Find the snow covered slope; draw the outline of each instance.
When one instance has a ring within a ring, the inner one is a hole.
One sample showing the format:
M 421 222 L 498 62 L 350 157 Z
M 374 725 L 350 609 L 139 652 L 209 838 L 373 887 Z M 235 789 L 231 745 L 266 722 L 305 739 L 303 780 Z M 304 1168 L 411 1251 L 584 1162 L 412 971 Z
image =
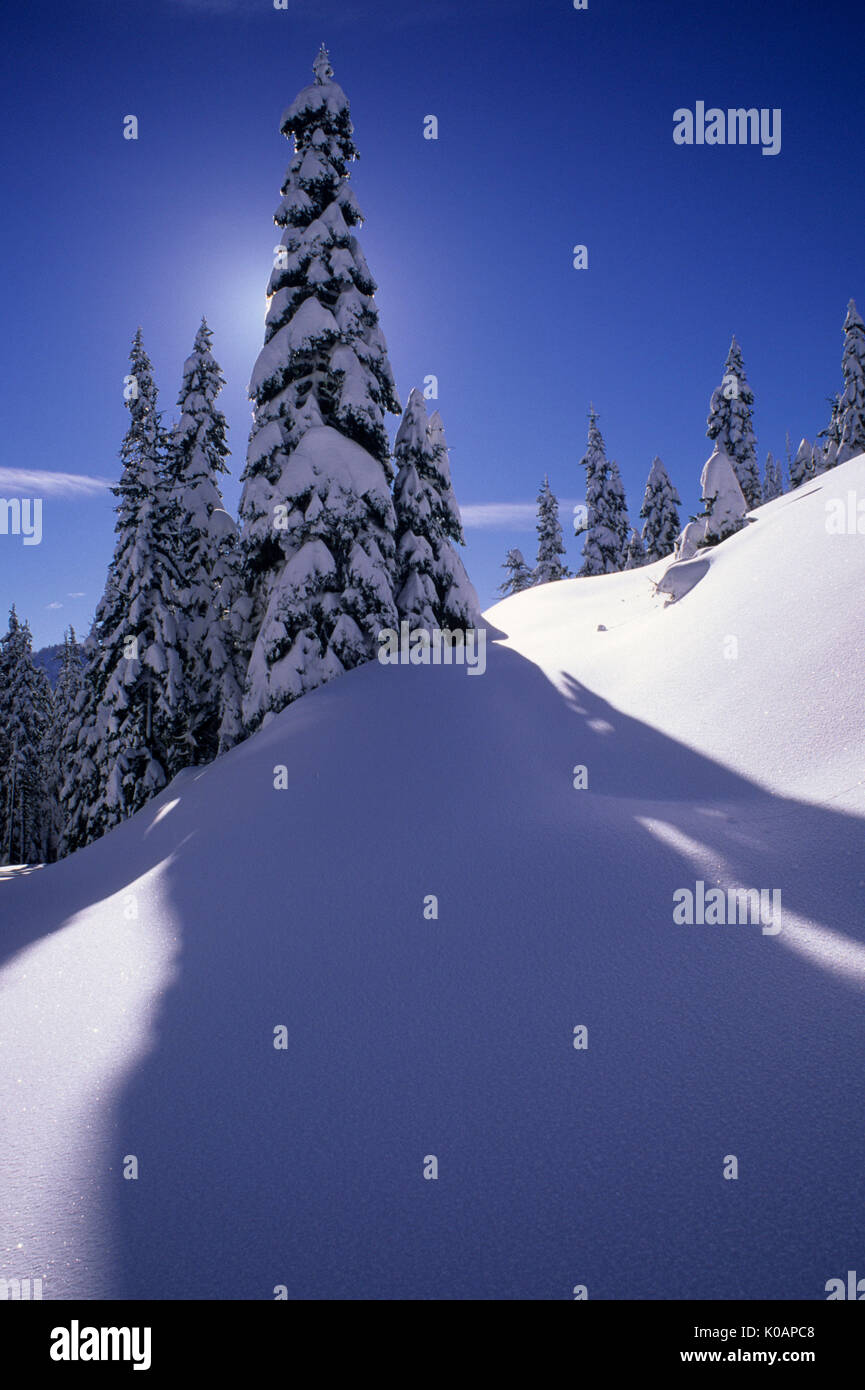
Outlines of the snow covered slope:
M 668 562 L 622 575 L 554 584 L 510 598 L 488 614 L 499 633 L 482 679 L 459 668 L 366 666 L 307 696 L 209 769 L 184 773 L 138 816 L 66 863 L 0 880 L 0 1278 L 44 1278 L 44 1297 L 273 1298 L 277 1285 L 296 1298 L 571 1298 L 578 1284 L 593 1298 L 825 1298 L 824 1283 L 863 1262 L 861 1061 L 865 1048 L 865 753 L 863 623 L 865 537 L 826 532 L 826 500 L 865 493 L 864 457 L 756 511 L 752 525 L 711 553 L 699 582 L 673 605 L 653 590 Z M 674 894 L 698 883 L 781 891 L 780 932 L 756 924 L 684 925 L 674 920 Z M 286 765 L 288 788 L 274 789 L 276 766 Z M 427 895 L 438 897 L 438 918 L 424 917 Z M 577 1026 L 588 1028 L 588 1048 L 573 1047 Z
M 547 586 L 518 595 L 492 608 L 487 616 L 508 632 L 508 645 L 542 667 L 553 678 L 560 672 L 572 674 L 623 710 L 765 785 L 815 801 L 846 796 L 847 785 L 854 784 L 853 805 L 860 805 L 865 768 L 865 642 L 861 639 L 865 598 L 865 455 L 753 511 L 751 525 L 716 548 L 702 551 L 696 563 L 711 571 L 679 604 L 654 595 L 654 586 L 671 567 L 667 559 L 633 572 Z M 850 492 L 862 500 L 861 533 L 836 535 L 826 530 L 829 500 L 839 500 L 847 511 Z

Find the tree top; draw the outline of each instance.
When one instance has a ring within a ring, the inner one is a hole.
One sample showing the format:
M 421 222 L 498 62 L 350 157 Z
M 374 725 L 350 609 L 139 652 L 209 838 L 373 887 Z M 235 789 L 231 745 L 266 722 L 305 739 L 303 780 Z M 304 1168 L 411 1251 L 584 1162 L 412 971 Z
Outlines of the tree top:
M 313 70 L 317 84 L 322 85 L 330 80 L 333 76 L 333 70 L 331 66 L 327 49 L 324 43 L 322 43 L 313 66 Z

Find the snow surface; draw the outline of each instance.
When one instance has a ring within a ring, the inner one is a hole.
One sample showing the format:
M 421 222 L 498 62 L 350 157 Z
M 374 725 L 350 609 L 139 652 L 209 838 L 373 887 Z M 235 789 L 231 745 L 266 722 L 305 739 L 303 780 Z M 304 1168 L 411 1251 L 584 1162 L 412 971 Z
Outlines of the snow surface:
M 865 1043 L 865 723 L 863 719 L 865 539 L 826 534 L 825 500 L 865 489 L 865 455 L 754 511 L 752 525 L 705 554 L 706 574 L 674 604 L 654 590 L 670 560 L 634 571 L 531 588 L 493 607 L 484 680 L 455 667 L 366 665 L 303 698 L 211 767 L 184 772 L 137 816 L 65 863 L 0 877 L 0 1170 L 0 1277 L 43 1277 L 44 1297 L 269 1298 L 281 1283 L 292 1298 L 569 1298 L 579 1282 L 593 1298 L 825 1298 L 825 1281 L 862 1266 L 861 1066 Z M 671 895 L 696 883 L 782 890 L 782 932 L 770 937 L 754 925 L 675 925 Z M 438 895 L 438 920 L 423 918 L 426 894 Z M 137 1155 L 139 1180 L 123 1180 L 123 1161 Z M 728 1154 L 740 1161 L 737 1181 L 721 1177 Z M 576 764 L 588 767 L 588 790 L 573 789 Z M 587 1051 L 571 1045 L 578 1024 L 590 1030 Z M 438 1180 L 423 1179 L 425 1156 L 438 1157 Z M 274 790 L 274 767 L 285 764 L 288 789 Z M 288 1050 L 273 1049 L 276 1026 L 286 1025 Z

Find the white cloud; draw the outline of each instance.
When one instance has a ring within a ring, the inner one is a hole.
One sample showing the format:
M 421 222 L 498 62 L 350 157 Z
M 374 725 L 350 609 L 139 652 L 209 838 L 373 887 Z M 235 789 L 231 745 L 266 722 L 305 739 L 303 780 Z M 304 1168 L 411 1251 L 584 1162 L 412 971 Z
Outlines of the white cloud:
M 85 475 L 39 470 L 0 467 L 0 495 L 13 495 L 33 497 L 60 496 L 73 498 L 94 495 L 104 491 L 113 484 L 108 480 Z
M 46 608 L 50 610 L 57 610 L 62 608 L 63 604 L 59 602 L 55 601 L 46 605 Z
M 464 527 L 468 529 L 530 529 L 534 526 L 537 508 L 535 503 L 490 503 L 467 504 L 460 508 Z
M 487 503 L 469 504 L 460 507 L 463 524 L 466 529 L 519 530 L 529 531 L 535 528 L 537 517 L 537 502 Z M 573 510 L 573 503 L 567 499 L 561 499 L 559 503 L 559 511 L 563 526 L 567 524 Z
M 81 591 L 79 592 L 71 592 L 67 594 L 67 597 L 73 598 L 77 598 L 84 597 L 86 592 Z

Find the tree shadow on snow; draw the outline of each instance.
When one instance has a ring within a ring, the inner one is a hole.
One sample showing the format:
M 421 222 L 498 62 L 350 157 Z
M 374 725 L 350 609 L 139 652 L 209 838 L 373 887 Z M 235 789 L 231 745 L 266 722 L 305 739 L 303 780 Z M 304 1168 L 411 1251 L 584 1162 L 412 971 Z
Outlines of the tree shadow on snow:
M 594 1298 L 815 1298 L 861 1254 L 859 1065 L 864 1039 L 861 965 L 862 819 L 778 796 L 618 710 L 569 677 L 558 688 L 512 649 L 494 647 L 483 678 L 455 669 L 366 667 L 306 698 L 205 773 L 186 773 L 142 813 L 99 844 L 15 887 L 15 906 L 30 908 L 2 937 L 15 950 L 78 912 L 170 858 L 163 875 L 180 940 L 179 976 L 160 1001 L 153 1049 L 129 1074 L 110 1121 L 118 1152 L 112 1193 L 121 1263 L 114 1276 L 118 1298 L 270 1298 L 283 1285 L 291 1298 L 569 1298 L 578 1283 Z M 697 882 L 778 890 L 797 934 L 764 935 L 758 925 L 677 925 L 672 894 Z M 118 1178 L 125 1153 L 139 1157 L 139 1180 Z M 273 789 L 274 765 L 288 767 L 288 791 Z M 576 765 L 588 767 L 588 790 L 573 788 Z M 577 1026 L 588 1028 L 588 1048 L 573 1047 Z

